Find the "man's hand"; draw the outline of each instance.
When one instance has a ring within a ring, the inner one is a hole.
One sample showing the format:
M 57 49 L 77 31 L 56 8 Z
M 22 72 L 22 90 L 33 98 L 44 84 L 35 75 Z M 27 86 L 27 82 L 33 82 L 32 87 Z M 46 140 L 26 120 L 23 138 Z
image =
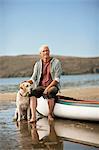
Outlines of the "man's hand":
M 43 93 L 47 95 L 48 93 L 48 88 L 46 88 Z

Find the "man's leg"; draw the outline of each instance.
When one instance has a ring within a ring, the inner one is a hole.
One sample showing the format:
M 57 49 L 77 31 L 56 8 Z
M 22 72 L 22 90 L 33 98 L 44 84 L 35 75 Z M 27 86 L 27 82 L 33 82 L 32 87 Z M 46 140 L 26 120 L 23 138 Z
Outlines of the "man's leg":
M 31 122 L 31 123 L 36 121 L 36 112 L 37 102 L 37 98 L 41 97 L 44 90 L 44 88 L 40 86 L 36 88 L 37 89 L 32 90 L 30 97 L 30 104 L 31 114 L 31 118 L 29 122 Z
M 37 102 L 37 98 L 35 96 L 31 96 L 33 97 L 30 97 L 30 104 L 31 114 L 31 118 L 29 122 L 31 123 L 36 121 L 36 112 Z
M 52 99 L 48 99 L 48 104 L 49 108 L 48 119 L 52 121 L 54 120 L 53 116 L 53 112 L 55 104 L 55 101 L 53 97 Z
M 55 103 L 56 94 L 58 93 L 58 88 L 54 86 L 52 87 L 48 90 L 48 104 L 49 108 L 48 119 L 52 121 L 53 119 L 54 121 L 53 114 Z

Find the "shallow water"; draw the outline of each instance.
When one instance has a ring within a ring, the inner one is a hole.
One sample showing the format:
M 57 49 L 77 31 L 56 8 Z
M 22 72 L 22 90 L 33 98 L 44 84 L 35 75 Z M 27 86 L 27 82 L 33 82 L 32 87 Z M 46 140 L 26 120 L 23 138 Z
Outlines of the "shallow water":
M 61 86 L 61 88 L 65 88 L 78 87 L 99 87 L 99 75 L 97 74 L 84 74 L 80 75 L 62 75 L 60 80 Z M 23 81 L 29 80 L 30 77 L 16 77 L 14 78 L 0 78 L 0 92 L 16 92 L 18 89 L 19 83 Z
M 0 150 L 33 150 L 37 149 L 42 150 L 84 150 L 97 150 L 99 145 L 98 140 L 99 142 L 99 128 L 98 123 L 87 122 L 81 121 L 71 120 L 55 119 L 54 123 L 49 123 L 46 117 L 38 120 L 36 124 L 30 124 L 26 121 L 23 121 L 19 123 L 15 122 L 13 122 L 13 118 L 15 109 L 15 102 L 11 101 L 0 101 Z M 93 146 L 87 146 L 89 145 L 95 145 Z M 87 141 L 84 140 L 86 139 Z M 84 144 L 89 144 L 87 145 Z

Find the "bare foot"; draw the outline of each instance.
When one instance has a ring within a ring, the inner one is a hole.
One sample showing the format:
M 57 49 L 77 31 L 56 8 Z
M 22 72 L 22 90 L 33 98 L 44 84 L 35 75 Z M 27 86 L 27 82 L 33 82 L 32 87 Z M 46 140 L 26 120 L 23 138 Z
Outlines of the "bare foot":
M 54 121 L 54 117 L 53 119 L 52 115 L 48 115 L 48 120 L 50 121 Z
M 31 118 L 29 121 L 29 123 L 35 123 L 36 122 L 36 118 Z

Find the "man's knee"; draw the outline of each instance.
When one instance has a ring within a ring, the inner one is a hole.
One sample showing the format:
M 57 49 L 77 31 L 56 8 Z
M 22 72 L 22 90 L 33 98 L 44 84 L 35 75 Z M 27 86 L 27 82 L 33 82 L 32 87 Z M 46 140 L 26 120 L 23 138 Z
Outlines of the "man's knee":
M 56 95 L 58 92 L 58 88 L 54 86 L 52 87 L 48 90 L 48 98 L 51 99 L 56 99 Z
M 37 88 L 31 91 L 30 97 L 33 96 L 37 97 L 35 98 L 40 98 L 42 96 L 44 89 L 41 87 L 37 87 Z

